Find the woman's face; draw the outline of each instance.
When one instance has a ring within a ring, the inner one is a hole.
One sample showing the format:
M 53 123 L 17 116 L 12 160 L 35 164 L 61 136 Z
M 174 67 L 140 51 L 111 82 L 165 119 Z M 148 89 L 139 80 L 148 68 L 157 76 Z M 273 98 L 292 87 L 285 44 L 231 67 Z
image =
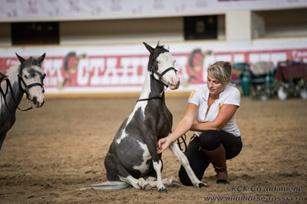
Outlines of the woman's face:
M 225 84 L 221 82 L 209 74 L 207 79 L 208 89 L 209 87 L 209 92 L 211 95 L 216 96 L 220 94 L 224 89 L 225 88 Z

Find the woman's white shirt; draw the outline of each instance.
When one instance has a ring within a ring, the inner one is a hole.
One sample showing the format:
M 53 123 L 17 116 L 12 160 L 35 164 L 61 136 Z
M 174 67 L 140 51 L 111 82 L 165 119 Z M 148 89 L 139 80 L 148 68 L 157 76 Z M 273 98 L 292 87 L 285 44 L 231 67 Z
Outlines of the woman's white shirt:
M 198 106 L 198 110 L 197 119 L 200 122 L 212 121 L 215 120 L 220 110 L 221 106 L 225 104 L 229 104 L 233 105 L 240 106 L 240 93 L 238 89 L 232 85 L 230 84 L 226 85 L 224 90 L 219 94 L 219 98 L 214 101 L 208 111 L 208 106 L 209 90 L 207 84 L 204 84 L 206 85 L 200 87 L 191 93 L 188 103 L 194 104 Z M 234 135 L 238 137 L 240 136 L 240 131 L 236 123 L 235 119 L 235 115 L 228 121 L 230 122 L 226 123 L 222 130 L 233 134 Z M 201 132 L 196 132 L 197 135 Z

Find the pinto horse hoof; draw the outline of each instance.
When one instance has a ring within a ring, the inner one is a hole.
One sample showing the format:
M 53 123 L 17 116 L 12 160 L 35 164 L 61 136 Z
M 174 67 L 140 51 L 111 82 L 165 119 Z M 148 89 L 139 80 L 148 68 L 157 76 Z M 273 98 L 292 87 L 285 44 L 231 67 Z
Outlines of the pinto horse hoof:
M 195 186 L 199 187 L 197 188 L 208 187 L 207 183 L 202 182 L 200 183 L 199 183 Z
M 161 188 L 157 190 L 159 191 L 157 192 L 162 192 L 167 193 L 168 192 L 166 188 Z

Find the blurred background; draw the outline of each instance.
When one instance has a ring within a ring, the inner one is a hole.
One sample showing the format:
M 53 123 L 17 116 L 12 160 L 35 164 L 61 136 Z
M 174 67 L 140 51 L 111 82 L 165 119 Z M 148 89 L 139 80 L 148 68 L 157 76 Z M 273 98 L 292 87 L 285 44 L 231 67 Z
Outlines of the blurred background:
M 39 56 L 46 51 L 47 56 L 44 62 L 43 67 L 47 74 L 45 81 L 46 96 L 88 96 L 92 95 L 111 96 L 135 95 L 140 92 L 147 66 L 148 53 L 141 42 L 146 42 L 155 47 L 158 43 L 167 47 L 175 55 L 182 82 L 182 86 L 175 94 L 187 93 L 206 81 L 206 70 L 209 65 L 218 60 L 230 61 L 234 68 L 232 78 L 233 82 L 240 88 L 243 96 L 264 100 L 276 97 L 283 100 L 293 97 L 307 98 L 306 84 L 307 74 L 307 0 L 301 0 L 249 0 L 188 0 L 85 0 L 0 0 L 0 72 L 4 73 L 13 64 L 17 63 L 16 52 L 25 57 Z

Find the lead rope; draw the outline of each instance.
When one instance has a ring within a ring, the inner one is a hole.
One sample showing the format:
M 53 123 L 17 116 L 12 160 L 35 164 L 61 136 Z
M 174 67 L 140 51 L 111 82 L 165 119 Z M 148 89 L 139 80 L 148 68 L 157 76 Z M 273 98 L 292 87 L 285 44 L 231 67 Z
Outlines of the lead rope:
M 187 136 L 185 132 L 184 134 L 179 137 L 176 141 L 179 147 L 179 148 L 182 152 L 186 152 L 187 148 L 187 144 L 186 142 Z M 182 147 L 182 143 L 184 146 L 185 147 Z
M 0 92 L 3 98 L 4 103 L 7 108 L 9 111 L 10 112 L 12 112 L 9 107 L 6 100 L 6 96 L 8 92 L 8 87 L 9 81 L 7 77 L 7 76 L 1 73 L 0 74 L 1 78 L 0 79 Z M 8 84 L 7 85 L 5 93 L 4 90 L 3 90 L 1 85 L 2 81 L 4 81 Z

